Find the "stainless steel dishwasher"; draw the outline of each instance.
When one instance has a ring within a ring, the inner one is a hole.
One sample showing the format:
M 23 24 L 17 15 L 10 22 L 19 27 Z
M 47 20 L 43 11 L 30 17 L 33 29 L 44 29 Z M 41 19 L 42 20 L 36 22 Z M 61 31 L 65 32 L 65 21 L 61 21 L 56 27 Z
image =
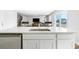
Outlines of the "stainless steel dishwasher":
M 0 33 L 0 49 L 21 49 L 22 47 L 22 34 L 20 33 Z

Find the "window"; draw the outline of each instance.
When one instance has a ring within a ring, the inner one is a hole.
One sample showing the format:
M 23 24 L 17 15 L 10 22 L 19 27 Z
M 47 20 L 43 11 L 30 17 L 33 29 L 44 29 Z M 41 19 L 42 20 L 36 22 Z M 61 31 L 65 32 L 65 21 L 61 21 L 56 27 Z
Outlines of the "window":
M 68 11 L 67 11 L 61 10 L 63 11 L 57 11 L 54 17 L 55 22 L 56 24 L 55 23 L 56 27 L 56 31 L 61 32 L 66 32 L 67 30 L 67 24 L 68 16 L 67 18 Z

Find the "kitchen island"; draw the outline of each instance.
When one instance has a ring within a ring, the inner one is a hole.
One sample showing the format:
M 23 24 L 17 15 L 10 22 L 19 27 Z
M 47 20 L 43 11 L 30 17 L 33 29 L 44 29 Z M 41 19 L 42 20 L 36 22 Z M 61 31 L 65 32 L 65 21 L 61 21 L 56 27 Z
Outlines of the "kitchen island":
M 17 35 L 16 34 L 20 34 L 21 34 L 20 38 L 22 39 L 19 41 L 18 42 L 20 43 L 20 47 L 24 49 L 74 49 L 75 39 L 75 33 L 73 32 L 59 32 L 45 31 L 28 31 L 24 32 L 20 31 L 22 32 L 16 31 L 18 32 L 5 31 L 7 32 L 0 32 L 1 34 L 0 35 L 4 34 L 3 37 L 4 39 L 5 34 L 8 34 L 7 36 L 9 36 L 5 38 L 8 38 L 6 40 L 9 38 L 11 38 L 11 35 L 10 34 L 14 33 L 17 33 L 15 34 L 12 36 L 16 36 L 14 37 L 17 38 Z M 12 42 L 16 42 L 14 44 L 17 42 L 15 41 Z M 0 38 L 1 38 L 1 37 L 0 36 Z M 1 42 L 1 41 L 0 40 L 0 42 Z M 12 45 L 13 45 L 13 44 L 12 43 Z M 7 46 L 6 45 L 6 47 L 7 47 Z
M 23 33 L 23 48 L 26 49 L 74 49 L 75 40 L 75 36 L 73 32 L 26 32 L 28 33 Z

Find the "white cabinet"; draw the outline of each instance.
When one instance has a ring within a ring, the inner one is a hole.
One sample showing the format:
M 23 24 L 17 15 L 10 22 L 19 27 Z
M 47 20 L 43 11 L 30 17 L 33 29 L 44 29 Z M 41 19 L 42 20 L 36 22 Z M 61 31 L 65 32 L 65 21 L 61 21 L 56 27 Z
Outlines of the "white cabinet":
M 55 36 L 57 35 L 53 34 L 48 34 L 50 33 L 47 34 L 43 33 L 39 34 L 41 33 L 38 34 L 34 33 L 35 34 L 32 33 L 30 34 L 23 34 L 23 48 L 26 49 L 54 49 L 55 47 L 55 43 L 56 45 L 55 40 L 56 42 L 56 37 Z
M 74 40 L 75 42 L 74 38 L 75 40 L 75 35 L 73 34 L 67 33 L 69 34 L 65 33 L 67 34 L 58 34 L 57 37 L 57 48 L 60 49 L 73 49 L 74 47 Z
M 72 33 L 29 33 L 31 34 L 26 33 L 28 34 L 23 34 L 23 48 L 26 49 L 74 49 L 74 47 L 75 35 Z
M 27 33 L 23 34 L 23 39 L 37 39 L 35 40 L 39 39 L 37 40 L 44 39 L 55 39 L 56 38 L 56 34 L 48 33 Z

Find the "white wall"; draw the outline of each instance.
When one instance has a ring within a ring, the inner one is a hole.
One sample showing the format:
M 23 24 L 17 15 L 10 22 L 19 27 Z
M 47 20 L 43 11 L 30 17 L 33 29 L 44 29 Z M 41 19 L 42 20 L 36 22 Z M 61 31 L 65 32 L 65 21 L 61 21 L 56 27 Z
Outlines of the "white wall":
M 75 10 L 71 11 L 69 11 L 68 14 L 68 31 L 74 31 L 78 32 L 79 30 L 79 25 L 78 27 L 79 23 L 79 11 Z
M 3 23 L 4 17 L 4 11 L 1 10 L 0 13 L 0 30 L 2 30 Z
M 79 10 L 70 10 L 68 13 L 68 31 L 75 32 L 76 32 L 76 43 L 78 43 L 79 45 Z
M 5 24 L 6 22 L 6 27 L 9 28 L 17 27 L 17 15 L 16 11 L 5 11 L 5 22 L 6 20 Z
M 10 10 L 0 10 L 0 30 L 3 30 L 15 27 L 17 27 L 17 15 L 16 11 Z

